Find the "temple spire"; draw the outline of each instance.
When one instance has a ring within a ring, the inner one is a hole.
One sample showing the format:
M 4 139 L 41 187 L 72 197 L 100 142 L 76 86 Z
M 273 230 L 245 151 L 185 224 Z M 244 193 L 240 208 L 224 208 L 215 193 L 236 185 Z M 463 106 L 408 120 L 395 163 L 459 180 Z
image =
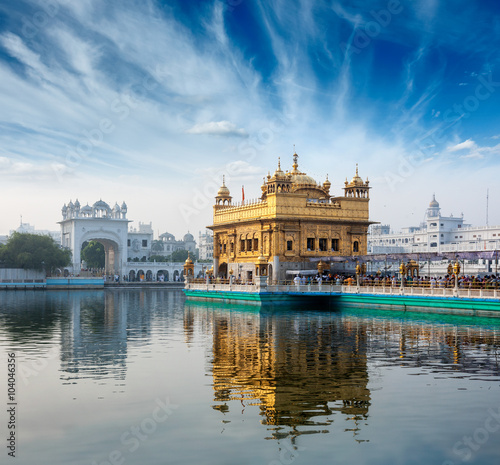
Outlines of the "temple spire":
M 296 174 L 298 169 L 298 155 L 295 150 L 295 144 L 294 147 L 293 164 L 293 169 L 292 173 Z

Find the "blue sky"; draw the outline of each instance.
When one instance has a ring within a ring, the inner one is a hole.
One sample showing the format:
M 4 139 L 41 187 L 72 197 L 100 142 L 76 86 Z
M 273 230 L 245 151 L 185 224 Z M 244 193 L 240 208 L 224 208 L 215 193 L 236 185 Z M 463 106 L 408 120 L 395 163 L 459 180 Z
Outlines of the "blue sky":
M 101 198 L 111 204 L 127 201 L 130 220 L 152 223 L 155 232 L 196 233 L 211 222 L 213 198 L 224 174 L 235 200 L 241 200 L 241 185 L 245 186 L 245 198 L 258 197 L 263 176 L 275 169 L 279 156 L 283 168 L 290 168 L 295 144 L 301 169 L 322 182 L 328 173 L 333 193 L 340 196 L 344 180 L 353 176 L 357 162 L 360 176 L 371 179 L 371 219 L 399 227 L 418 224 L 434 192 L 444 214 L 463 214 L 467 223 L 486 224 L 486 192 L 489 188 L 489 224 L 500 224 L 498 176 L 500 172 L 500 5 L 494 1 L 448 0 L 383 1 L 355 0 L 224 0 L 176 1 L 10 0 L 0 4 L 0 177 L 3 187 L 0 234 L 16 227 L 20 217 L 41 229 L 57 229 L 62 204 L 77 198 L 84 206 Z

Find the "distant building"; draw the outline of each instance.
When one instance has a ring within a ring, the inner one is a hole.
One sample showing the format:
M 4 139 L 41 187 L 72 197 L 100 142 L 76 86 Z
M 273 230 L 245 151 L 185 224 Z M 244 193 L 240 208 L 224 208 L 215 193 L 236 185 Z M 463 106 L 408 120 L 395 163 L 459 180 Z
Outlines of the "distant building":
M 397 232 L 392 232 L 389 225 L 372 225 L 369 230 L 368 241 L 368 254 L 419 253 L 433 252 L 437 253 L 495 251 L 500 250 L 500 226 L 474 226 L 464 223 L 463 215 L 457 216 L 443 216 L 439 205 L 434 195 L 425 213 L 425 220 L 418 226 L 406 227 Z M 479 274 L 498 273 L 498 264 L 496 260 L 477 259 L 465 261 L 466 268 L 463 272 L 474 275 Z M 447 273 L 448 260 L 437 261 L 423 266 L 423 272 L 430 275 L 442 275 Z
M 153 239 L 153 231 L 151 223 L 147 224 L 139 222 L 139 228 L 130 228 L 128 232 L 127 245 L 127 260 L 130 261 L 136 259 L 146 261 L 152 253 L 151 254 Z
M 473 226 L 464 223 L 463 215 L 456 217 L 452 215 L 448 216 L 442 216 L 439 205 L 434 196 L 425 213 L 425 221 L 418 226 L 405 227 L 398 232 L 390 232 L 390 225 L 372 225 L 368 238 L 368 252 L 373 254 L 388 253 L 450 252 L 482 251 L 487 250 L 500 250 L 500 226 Z
M 47 235 L 52 237 L 56 243 L 60 243 L 61 239 L 61 231 L 38 230 L 33 226 L 28 223 L 22 223 L 22 219 L 19 226 L 17 229 L 8 231 L 10 237 L 14 232 L 31 234 L 42 235 Z M 8 236 L 2 236 L 7 239 L 8 239 Z M 1 242 L 1 236 L 0 237 L 0 244 Z
M 61 234 L 61 245 L 71 250 L 73 259 L 72 267 L 73 273 L 79 273 L 81 268 L 81 251 L 83 243 L 94 240 L 103 244 L 105 252 L 105 272 L 130 277 L 134 279 L 139 275 L 144 274 L 146 280 L 155 280 L 161 275 L 168 279 L 174 279 L 179 277 L 182 271 L 182 264 L 157 269 L 152 264 L 147 267 L 137 268 L 135 263 L 148 261 L 152 255 L 159 255 L 168 256 L 176 250 L 187 250 L 191 252 L 194 259 L 196 251 L 196 243 L 192 234 L 185 234 L 182 241 L 177 241 L 173 235 L 168 233 L 161 234 L 159 240 L 154 240 L 152 223 L 139 223 L 138 227 L 129 228 L 130 221 L 127 217 L 128 207 L 124 201 L 121 206 L 116 203 L 112 209 L 106 202 L 100 200 L 91 205 L 82 206 L 77 199 L 74 204 L 72 201 L 62 207 Z
M 199 260 L 213 260 L 213 233 L 209 230 L 207 230 L 203 233 L 199 232 L 198 248 L 199 250 Z
M 152 254 L 156 255 L 160 255 L 169 256 L 174 252 L 180 250 L 186 250 L 190 252 L 194 258 L 196 252 L 196 243 L 192 234 L 188 233 L 183 236 L 183 240 L 176 240 L 175 236 L 171 233 L 165 232 L 159 236 L 159 240 L 155 240 L 152 247 Z

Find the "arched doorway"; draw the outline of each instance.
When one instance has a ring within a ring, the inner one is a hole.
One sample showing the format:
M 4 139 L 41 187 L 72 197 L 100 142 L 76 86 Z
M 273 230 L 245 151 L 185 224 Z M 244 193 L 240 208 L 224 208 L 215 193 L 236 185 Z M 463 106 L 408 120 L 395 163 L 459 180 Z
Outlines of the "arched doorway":
M 151 270 L 147 270 L 145 277 L 146 281 L 148 281 L 148 282 L 153 280 L 153 274 Z
M 83 241 L 80 252 L 81 259 L 80 276 L 100 276 L 106 271 L 106 258 L 105 247 L 103 243 L 97 240 L 92 240 L 88 241 Z
M 228 271 L 227 263 L 222 263 L 219 265 L 218 272 L 218 276 L 226 278 L 227 276 L 227 269 Z
M 173 274 L 173 281 L 179 281 L 179 278 L 180 274 L 178 270 L 175 270 Z
M 137 280 L 143 282 L 145 279 L 145 274 L 143 270 L 138 270 L 137 275 L 136 281 Z
M 157 281 L 168 281 L 168 277 L 169 275 L 168 270 L 159 270 L 157 273 Z
M 129 281 L 132 282 L 136 280 L 136 274 L 134 270 L 130 270 L 128 278 Z
M 81 252 L 83 242 L 96 241 L 103 245 L 105 257 L 104 272 L 108 275 L 116 274 L 122 276 L 126 271 L 128 227 L 129 221 L 126 217 L 127 208 L 124 202 L 120 208 L 117 204 L 112 210 L 108 204 L 100 200 L 93 205 L 81 207 L 79 202 L 71 203 L 63 207 L 63 219 L 61 223 L 61 245 L 72 251 L 72 274 L 80 274 L 82 261 Z

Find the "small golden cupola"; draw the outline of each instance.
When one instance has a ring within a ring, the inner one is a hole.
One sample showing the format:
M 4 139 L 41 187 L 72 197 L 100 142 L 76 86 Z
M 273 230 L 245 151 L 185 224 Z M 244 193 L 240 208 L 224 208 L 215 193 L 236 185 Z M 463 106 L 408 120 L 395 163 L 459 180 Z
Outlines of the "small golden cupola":
M 356 164 L 356 171 L 353 177 L 349 183 L 346 178 L 344 190 L 345 192 L 345 197 L 365 198 L 369 198 L 369 182 L 368 177 L 365 183 L 362 179 L 358 173 L 358 164 Z
M 216 205 L 231 205 L 232 198 L 229 190 L 225 184 L 225 177 L 223 174 L 223 181 L 222 185 L 219 189 L 216 198 Z
M 194 264 L 191 258 L 189 253 L 188 252 L 188 256 L 183 266 L 184 276 L 187 277 L 193 277 L 194 273 Z
M 278 158 L 278 166 L 271 178 L 268 174 L 268 180 L 266 186 L 266 193 L 263 192 L 263 196 L 266 194 L 287 193 L 291 191 L 291 181 L 289 175 L 282 171 L 280 163 L 280 158 Z
M 325 182 L 323 184 L 323 189 L 327 195 L 330 195 L 331 182 L 329 180 L 327 174 Z
M 298 154 L 295 152 L 293 156 L 293 160 L 292 171 L 288 174 L 290 174 L 293 187 L 294 191 L 303 188 L 317 188 L 317 184 L 315 180 L 310 176 L 298 170 Z

